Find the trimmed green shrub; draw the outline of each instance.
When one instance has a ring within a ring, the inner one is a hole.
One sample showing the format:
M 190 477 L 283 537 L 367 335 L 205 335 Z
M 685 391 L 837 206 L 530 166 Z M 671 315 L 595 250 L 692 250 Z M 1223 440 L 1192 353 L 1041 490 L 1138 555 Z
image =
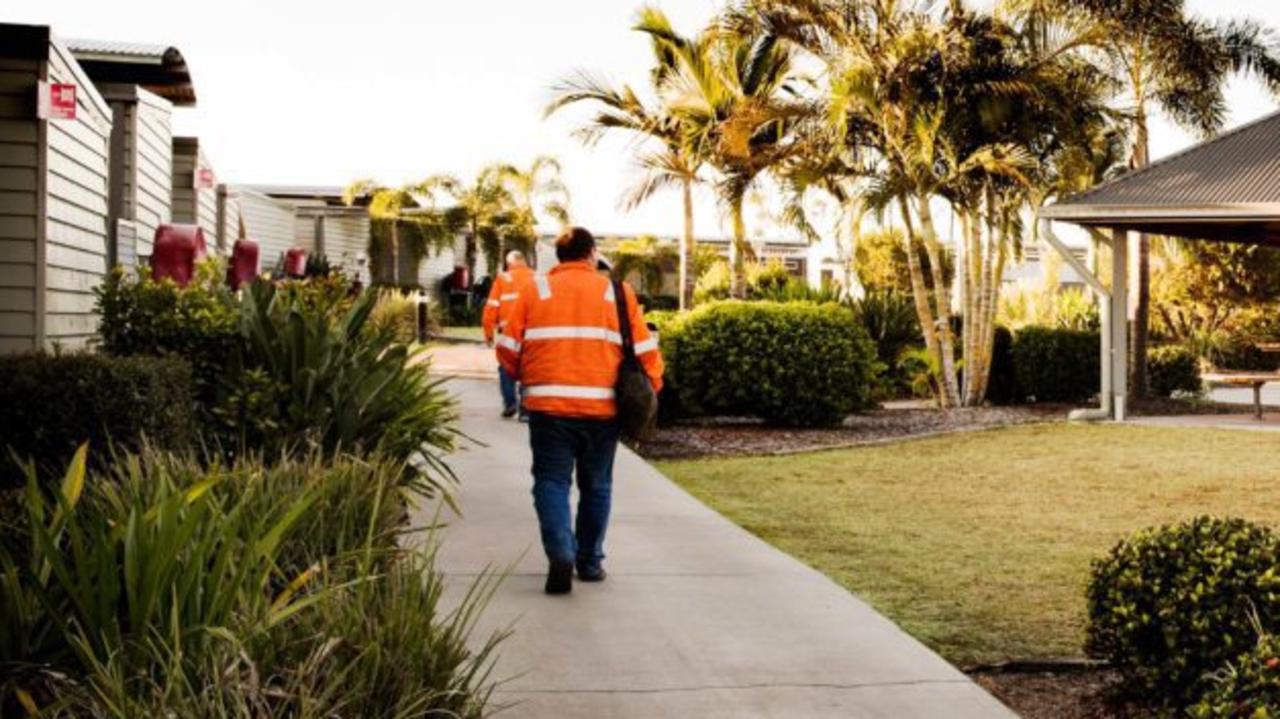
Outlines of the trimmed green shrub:
M 1147 368 L 1150 394 L 1157 397 L 1171 397 L 1176 393 L 1201 394 L 1203 390 L 1201 379 L 1199 361 L 1191 351 L 1182 346 L 1167 346 L 1153 349 L 1149 352 Z
M 1087 592 L 1088 608 L 1086 651 L 1090 656 L 1110 661 L 1121 674 L 1128 688 L 1152 701 L 1175 705 L 1193 702 L 1205 686 L 1206 675 L 1252 646 L 1260 630 L 1271 631 L 1280 619 L 1280 567 L 1275 563 L 1280 544 L 1271 530 L 1240 519 L 1201 517 L 1181 523 L 1143 530 L 1117 544 L 1106 557 L 1094 563 Z
M 1253 650 L 1240 656 L 1231 665 L 1214 672 L 1211 686 L 1187 713 L 1194 719 L 1260 719 L 1280 716 L 1280 641 L 1271 636 L 1263 636 Z
M 121 449 L 136 449 L 144 437 L 156 445 L 175 450 L 187 449 L 197 443 L 191 368 L 184 360 L 146 357 L 120 358 L 88 353 L 52 355 L 38 353 L 0 357 L 0 425 L 5 428 L 0 440 L 0 485 L 20 483 L 23 476 L 22 468 L 12 459 L 14 453 L 23 461 L 34 461 L 41 470 L 64 467 L 79 445 L 88 441 L 104 459 L 108 456 L 107 448 L 110 443 Z
M 997 326 L 994 331 L 993 350 L 986 400 L 995 405 L 1009 405 L 1020 401 L 1017 384 L 1014 355 L 1014 334 L 1005 326 Z
M 1100 392 L 1101 380 L 1100 357 L 1100 335 L 1096 332 L 1029 326 L 1017 332 L 1013 337 L 1012 356 L 1017 399 L 1021 401 L 1078 403 L 1086 401 Z
M 637 296 L 638 302 L 644 309 L 646 313 L 653 311 L 676 311 L 679 307 L 679 297 L 667 295 L 646 295 L 642 294 Z
M 186 288 L 181 288 L 170 280 L 152 281 L 148 276 L 132 273 L 117 267 L 96 290 L 96 310 L 101 318 L 98 333 L 101 349 L 108 354 L 118 356 L 168 356 L 182 358 L 191 364 L 197 397 L 205 409 L 212 403 L 221 374 L 235 348 L 237 310 L 235 296 L 226 288 L 220 263 L 212 260 L 198 264 L 196 276 Z
M 880 367 L 875 358 L 875 346 L 850 312 L 842 306 L 800 303 L 728 302 L 701 307 L 669 326 L 660 335 L 667 366 L 667 379 L 685 416 L 753 416 L 783 426 L 832 426 L 840 423 L 847 414 L 868 406 Z

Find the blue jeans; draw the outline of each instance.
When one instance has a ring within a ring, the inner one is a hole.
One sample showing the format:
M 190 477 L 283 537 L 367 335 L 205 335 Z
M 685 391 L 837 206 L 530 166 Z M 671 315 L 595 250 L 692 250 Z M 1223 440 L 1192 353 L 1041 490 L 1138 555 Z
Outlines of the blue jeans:
M 504 405 L 504 409 L 510 409 L 517 408 L 519 401 L 517 385 L 516 381 L 509 375 L 505 369 L 500 366 L 499 371 L 500 389 Z
M 573 419 L 535 413 L 530 415 L 530 440 L 533 453 L 533 498 L 539 520 L 542 543 L 548 559 L 553 562 L 574 563 L 582 570 L 593 571 L 599 568 L 604 557 L 603 546 L 611 505 L 612 473 L 619 436 L 618 424 L 613 421 Z M 571 528 L 570 497 L 575 468 L 580 497 L 575 525 Z

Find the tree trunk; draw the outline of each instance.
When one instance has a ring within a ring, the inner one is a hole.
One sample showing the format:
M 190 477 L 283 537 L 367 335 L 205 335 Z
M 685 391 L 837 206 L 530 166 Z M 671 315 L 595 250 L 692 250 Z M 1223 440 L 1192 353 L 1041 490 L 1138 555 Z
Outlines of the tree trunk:
M 478 258 L 478 228 L 477 224 L 473 219 L 471 229 L 465 240 L 464 259 L 464 263 L 467 270 L 467 274 L 469 279 L 474 282 L 475 278 L 475 271 Z
M 733 199 L 731 209 L 734 235 L 730 245 L 730 296 L 736 299 L 742 299 L 746 297 L 745 260 L 746 228 L 743 213 L 743 205 L 744 197 L 738 197 Z
M 683 311 L 692 308 L 693 293 L 696 282 L 693 270 L 695 241 L 694 234 L 693 178 L 685 177 L 682 182 L 684 222 L 684 234 L 680 250 L 679 282 L 680 286 L 679 295 L 679 309 Z
M 399 289 L 400 285 L 399 246 L 399 220 L 393 218 L 390 222 L 391 225 L 389 253 L 391 258 L 391 283 L 395 288 Z
M 941 354 L 936 321 L 929 303 L 929 294 L 916 250 L 914 224 L 912 220 L 909 199 L 904 195 L 898 198 L 904 220 L 906 244 L 906 253 L 913 297 L 919 322 L 928 353 L 935 358 L 940 358 Z M 944 391 L 939 397 L 939 402 L 944 408 L 949 407 L 949 399 Z
M 965 262 L 962 266 L 961 280 L 966 286 L 963 329 L 964 345 L 964 372 L 963 401 L 966 406 L 980 405 L 984 362 L 983 341 L 985 337 L 986 303 L 984 272 L 988 255 L 983 251 L 981 217 L 980 213 L 966 213 L 963 217 L 963 232 L 962 243 L 966 245 Z
M 938 318 L 943 387 L 951 406 L 959 406 L 960 400 L 957 378 L 954 338 L 951 325 L 950 291 L 945 278 L 944 259 L 933 222 L 928 195 L 918 198 L 918 210 L 921 226 L 921 236 L 929 259 L 934 288 L 934 300 Z
M 1131 339 L 1131 354 L 1129 366 L 1129 381 L 1130 395 L 1135 398 L 1145 398 L 1147 385 L 1147 358 L 1150 303 L 1150 239 L 1144 232 L 1137 237 L 1137 257 L 1135 302 L 1133 323 L 1130 329 Z M 1135 123 L 1136 132 L 1133 162 L 1134 169 L 1140 169 L 1149 165 L 1149 134 L 1146 114 L 1140 106 Z
M 850 244 L 841 258 L 843 277 L 843 285 L 845 292 L 852 292 L 854 273 L 853 266 L 856 250 L 862 240 L 862 223 L 865 212 L 865 208 L 862 200 L 854 199 L 855 209 L 850 220 Z

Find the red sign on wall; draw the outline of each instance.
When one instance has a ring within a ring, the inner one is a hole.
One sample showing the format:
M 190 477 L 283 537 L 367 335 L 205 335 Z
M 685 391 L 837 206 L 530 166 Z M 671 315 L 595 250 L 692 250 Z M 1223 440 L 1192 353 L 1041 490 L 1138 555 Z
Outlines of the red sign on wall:
M 58 83 L 51 83 L 40 81 L 38 85 L 37 115 L 39 119 L 54 120 L 75 120 L 77 111 L 77 88 L 76 84 Z
M 205 167 L 198 167 L 194 174 L 194 185 L 195 189 L 213 189 L 216 185 L 216 179 L 212 170 Z

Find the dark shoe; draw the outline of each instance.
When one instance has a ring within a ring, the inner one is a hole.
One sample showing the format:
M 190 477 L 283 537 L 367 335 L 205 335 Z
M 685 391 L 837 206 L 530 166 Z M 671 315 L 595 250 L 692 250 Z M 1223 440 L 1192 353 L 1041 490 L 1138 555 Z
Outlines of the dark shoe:
M 574 567 L 572 563 L 564 562 L 551 562 L 546 581 L 545 592 L 550 595 L 558 595 L 569 594 L 572 590 L 572 582 Z
M 510 418 L 515 415 L 518 411 L 516 407 L 512 406 L 508 406 L 503 409 L 501 416 L 504 418 Z
M 519 413 L 518 421 L 521 423 L 528 424 L 530 420 L 528 413 L 521 410 Z
M 599 567 L 592 569 L 587 569 L 582 567 L 578 567 L 577 572 L 578 580 L 586 582 L 601 582 L 606 579 L 607 574 L 603 567 Z

